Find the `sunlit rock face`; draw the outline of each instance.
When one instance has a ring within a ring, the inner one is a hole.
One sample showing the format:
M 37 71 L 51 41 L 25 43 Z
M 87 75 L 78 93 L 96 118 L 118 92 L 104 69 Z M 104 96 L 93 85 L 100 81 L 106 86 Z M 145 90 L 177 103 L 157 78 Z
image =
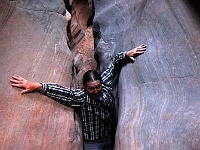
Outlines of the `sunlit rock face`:
M 128 50 L 141 44 L 147 44 L 147 50 L 145 54 L 138 57 L 134 63 L 128 64 L 122 68 L 119 79 L 117 95 L 119 100 L 118 119 L 115 148 L 117 150 L 187 150 L 200 149 L 200 79 L 199 75 L 200 71 L 200 64 L 199 60 L 200 54 L 200 27 L 199 12 L 197 12 L 189 2 L 178 0 L 165 1 L 161 0 L 160 1 L 130 0 L 129 1 L 117 0 L 110 1 L 104 0 L 94 0 L 95 14 L 94 21 L 95 49 L 100 65 L 100 70 L 103 71 L 108 65 L 115 54 L 119 52 Z
M 80 80 L 79 73 L 84 71 L 88 68 L 87 63 L 92 64 L 91 67 L 96 67 L 92 53 L 94 48 L 92 33 L 91 22 L 88 26 L 88 21 L 93 12 L 91 8 L 89 12 L 90 7 L 82 9 L 82 5 L 86 5 L 86 2 L 82 4 L 67 2 L 60 0 L 20 1 L 12 1 L 4 0 L 0 2 L 0 71 L 1 76 L 0 97 L 0 149 L 5 150 L 67 150 L 82 150 L 82 134 L 80 124 L 76 117 L 74 111 L 70 108 L 57 103 L 44 96 L 37 93 L 33 93 L 24 95 L 20 95 L 20 89 L 11 87 L 9 80 L 14 75 L 20 75 L 29 80 L 41 82 L 54 82 L 69 87 L 78 87 Z M 86 17 L 82 19 L 77 19 L 77 14 L 84 13 Z M 86 60 L 86 56 L 92 57 Z M 80 7 L 83 11 L 80 13 Z M 88 41 L 91 41 L 88 45 Z

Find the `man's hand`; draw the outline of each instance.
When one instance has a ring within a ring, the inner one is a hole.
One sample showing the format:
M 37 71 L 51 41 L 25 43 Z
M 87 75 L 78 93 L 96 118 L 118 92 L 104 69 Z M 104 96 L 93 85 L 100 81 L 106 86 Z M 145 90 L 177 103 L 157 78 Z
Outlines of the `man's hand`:
M 21 91 L 21 94 L 23 94 L 34 91 L 35 90 L 41 90 L 42 86 L 40 83 L 34 82 L 29 81 L 25 79 L 18 75 L 17 76 L 13 76 L 10 80 L 10 81 L 12 84 L 12 86 L 22 88 L 23 88 L 25 89 Z
M 143 44 L 131 50 L 127 51 L 126 56 L 133 60 L 134 61 L 136 57 L 142 54 L 146 51 L 146 46 Z

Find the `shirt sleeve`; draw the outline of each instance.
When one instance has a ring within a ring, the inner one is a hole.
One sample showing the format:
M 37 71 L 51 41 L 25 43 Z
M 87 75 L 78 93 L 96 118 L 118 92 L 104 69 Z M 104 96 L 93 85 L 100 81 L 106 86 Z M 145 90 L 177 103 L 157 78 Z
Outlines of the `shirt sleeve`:
M 42 88 L 41 93 L 45 95 L 62 104 L 71 107 L 79 107 L 83 105 L 84 99 L 84 93 L 83 89 L 81 89 L 71 90 L 70 88 L 59 86 L 61 85 L 51 83 L 45 84 L 47 83 L 40 83 L 42 84 Z
M 101 75 L 102 83 L 106 85 L 107 86 L 112 89 L 113 85 L 113 81 L 115 78 L 119 73 L 125 61 L 125 60 L 129 59 L 126 56 L 126 50 L 125 52 L 121 52 L 116 55 L 113 60 L 109 66 Z

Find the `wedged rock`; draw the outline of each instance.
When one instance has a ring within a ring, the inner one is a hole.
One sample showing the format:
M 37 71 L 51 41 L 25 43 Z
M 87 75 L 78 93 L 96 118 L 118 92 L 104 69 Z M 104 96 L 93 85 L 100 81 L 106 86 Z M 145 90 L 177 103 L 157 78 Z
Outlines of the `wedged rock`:
M 95 51 L 98 56 L 101 72 L 106 68 L 115 54 L 121 51 L 125 51 L 135 47 L 141 44 L 147 44 L 147 52 L 143 55 L 138 57 L 135 62 L 128 64 L 122 68 L 119 80 L 117 95 L 119 100 L 118 121 L 115 148 L 117 150 L 173 150 L 185 150 L 200 149 L 200 91 L 199 93 L 200 85 L 200 65 L 199 61 L 200 53 L 200 38 L 199 13 L 192 9 L 188 2 L 179 0 L 163 1 L 144 1 L 131 0 L 127 1 L 116 0 L 112 1 L 102 0 L 94 0 L 95 15 L 94 20 Z
M 64 15 L 66 10 L 63 1 L 45 0 L 35 2 L 37 1 L 0 1 L 0 71 L 1 76 L 0 99 L 0 149 L 9 150 L 17 149 L 18 150 L 42 150 L 40 149 L 49 150 L 57 149 L 62 150 L 71 149 L 75 150 L 82 149 L 82 145 L 81 132 L 74 119 L 74 111 L 71 109 L 55 102 L 46 97 L 36 93 L 20 95 L 20 89 L 11 87 L 9 80 L 13 75 L 19 75 L 33 81 L 44 82 L 55 82 L 70 87 L 72 83 L 72 73 L 73 59 L 72 54 L 68 47 L 66 30 L 67 26 L 67 19 Z

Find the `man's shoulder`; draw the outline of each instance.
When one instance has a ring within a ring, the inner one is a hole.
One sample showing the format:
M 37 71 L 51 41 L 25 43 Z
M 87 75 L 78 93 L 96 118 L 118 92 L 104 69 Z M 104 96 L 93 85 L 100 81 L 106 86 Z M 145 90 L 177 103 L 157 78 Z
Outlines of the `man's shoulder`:
M 80 96 L 85 95 L 85 90 L 82 88 L 77 88 L 79 89 L 75 89 L 74 92 L 75 95 Z
M 102 83 L 102 91 L 104 92 L 108 92 L 112 91 L 112 87 L 106 84 Z

